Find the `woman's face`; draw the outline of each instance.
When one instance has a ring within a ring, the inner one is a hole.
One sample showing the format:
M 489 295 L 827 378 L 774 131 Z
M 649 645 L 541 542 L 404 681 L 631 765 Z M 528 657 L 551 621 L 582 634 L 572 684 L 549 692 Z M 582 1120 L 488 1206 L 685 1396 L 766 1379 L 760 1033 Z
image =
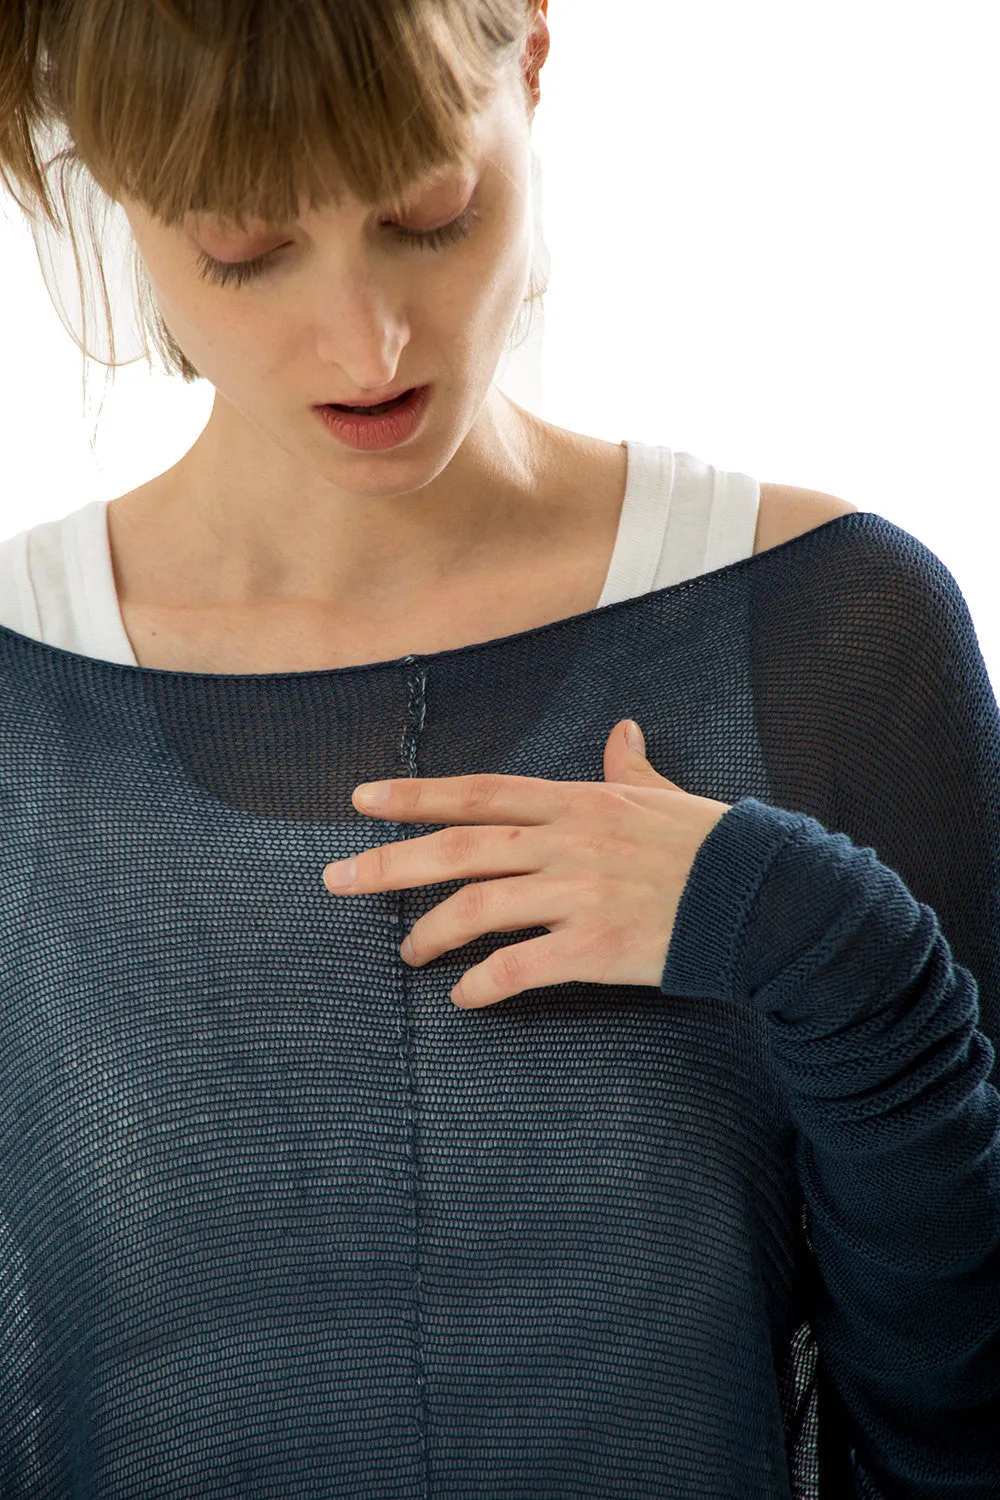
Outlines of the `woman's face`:
M 427 481 L 440 472 L 461 445 L 485 400 L 524 297 L 531 261 L 530 130 L 520 78 L 512 75 L 474 125 L 468 170 L 448 171 L 411 196 L 405 215 L 393 217 L 346 200 L 277 229 L 255 224 L 245 233 L 225 229 L 208 215 L 191 215 L 182 226 L 167 228 L 130 200 L 122 202 L 165 321 L 187 358 L 227 403 L 262 435 L 348 490 L 352 464 L 371 460 L 339 444 L 315 418 L 314 404 L 365 400 L 398 389 L 433 383 L 431 403 L 418 437 L 399 451 L 411 462 L 423 453 Z M 229 265 L 267 255 L 262 273 L 243 283 L 217 284 L 201 275 L 201 256 Z M 405 240 L 398 230 L 435 231 L 460 219 L 471 210 L 469 232 L 435 249 Z

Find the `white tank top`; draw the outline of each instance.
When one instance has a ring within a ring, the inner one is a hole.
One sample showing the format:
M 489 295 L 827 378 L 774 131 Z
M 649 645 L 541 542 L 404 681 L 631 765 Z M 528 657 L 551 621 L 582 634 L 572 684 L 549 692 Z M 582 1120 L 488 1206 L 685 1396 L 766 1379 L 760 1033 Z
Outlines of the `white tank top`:
M 753 555 L 761 485 L 742 473 L 720 471 L 689 454 L 628 441 L 628 478 L 615 546 L 598 608 L 697 577 Z M 36 525 L 0 543 L 0 624 L 28 637 L 73 652 L 126 665 L 138 666 L 119 608 L 107 528 L 107 500 L 95 500 L 62 518 Z

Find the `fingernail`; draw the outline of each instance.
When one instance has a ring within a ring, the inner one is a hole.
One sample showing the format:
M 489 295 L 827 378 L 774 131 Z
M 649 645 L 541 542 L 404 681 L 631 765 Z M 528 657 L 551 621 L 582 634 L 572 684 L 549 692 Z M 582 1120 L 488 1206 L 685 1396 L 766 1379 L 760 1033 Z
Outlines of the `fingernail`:
M 374 808 L 382 806 L 389 800 L 390 784 L 386 781 L 358 785 L 354 791 L 354 798 L 365 806 Z
M 328 885 L 334 885 L 340 888 L 348 888 L 356 883 L 357 873 L 357 858 L 352 858 L 347 860 L 332 863 L 325 870 L 325 880 Z
M 627 744 L 630 749 L 645 753 L 645 746 L 644 737 L 640 728 L 636 722 L 631 720 L 627 722 L 625 734 Z

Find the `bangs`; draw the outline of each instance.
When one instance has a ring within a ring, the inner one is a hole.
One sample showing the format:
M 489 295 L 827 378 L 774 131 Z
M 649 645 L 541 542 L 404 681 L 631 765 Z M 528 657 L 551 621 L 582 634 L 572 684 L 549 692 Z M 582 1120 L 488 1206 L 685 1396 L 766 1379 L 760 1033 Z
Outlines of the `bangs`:
M 43 277 L 58 316 L 84 355 L 88 358 L 111 368 L 158 351 L 166 369 L 189 383 L 202 378 L 167 327 L 122 210 L 128 199 L 167 226 L 178 227 L 191 215 L 205 215 L 242 233 L 256 223 L 283 226 L 350 197 L 366 207 L 400 215 L 420 186 L 450 169 L 468 169 L 476 156 L 476 124 L 505 83 L 520 80 L 528 117 L 536 104 L 521 64 L 542 0 L 63 0 L 6 5 L 0 0 L 0 177 L 31 224 Z M 126 263 L 115 278 L 119 289 L 132 290 L 141 332 L 120 360 L 107 273 L 124 236 Z M 536 192 L 536 258 L 525 306 L 531 313 L 547 287 L 548 253 L 542 241 Z M 80 311 L 63 273 L 67 232 L 77 276 Z M 88 328 L 104 319 L 107 335 L 99 349 L 91 346 Z M 520 319 L 510 349 L 519 347 Z
M 74 145 L 68 156 L 84 164 L 110 199 L 131 198 L 166 225 L 178 225 L 190 213 L 207 214 L 243 232 L 252 220 L 281 225 L 350 196 L 365 205 L 400 210 L 414 189 L 443 170 L 472 164 L 474 121 L 488 109 L 508 70 L 518 63 L 534 18 L 526 4 L 505 0 L 251 0 L 85 0 L 64 6 L 60 17 L 43 12 L 41 45 L 48 54 L 38 94 L 45 113 L 63 118 Z M 53 219 L 46 191 L 42 205 Z

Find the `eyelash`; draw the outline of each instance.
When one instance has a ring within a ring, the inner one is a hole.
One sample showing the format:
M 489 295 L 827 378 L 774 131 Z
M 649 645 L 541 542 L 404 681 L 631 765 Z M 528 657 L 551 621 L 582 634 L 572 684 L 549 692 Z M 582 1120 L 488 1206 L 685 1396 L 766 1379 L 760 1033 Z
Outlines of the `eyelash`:
M 230 263 L 218 261 L 204 252 L 198 257 L 196 264 L 203 278 L 224 286 L 234 284 L 239 286 L 269 273 L 281 251 L 277 250 L 248 261 Z M 482 216 L 479 210 L 471 206 L 454 221 L 436 230 L 425 232 L 412 231 L 397 225 L 391 227 L 403 241 L 424 249 L 439 250 L 468 238 L 474 223 L 479 222 Z

